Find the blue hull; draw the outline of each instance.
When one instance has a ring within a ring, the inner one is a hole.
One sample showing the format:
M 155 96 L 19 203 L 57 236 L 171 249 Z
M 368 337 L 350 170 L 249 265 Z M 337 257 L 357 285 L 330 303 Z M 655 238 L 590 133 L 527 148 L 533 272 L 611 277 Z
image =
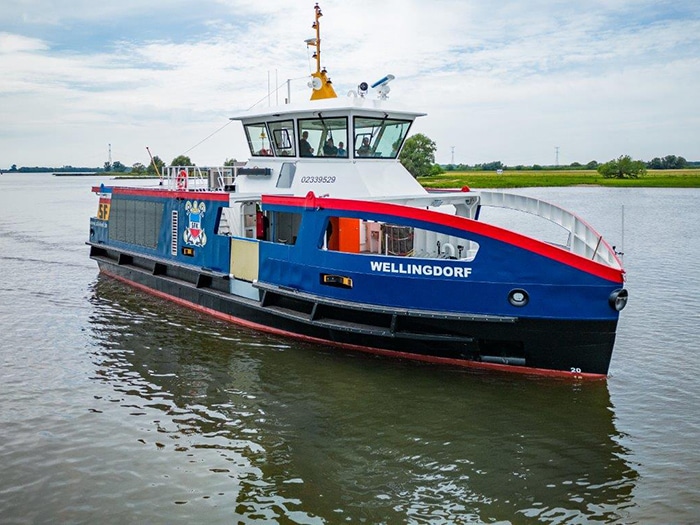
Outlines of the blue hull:
M 275 286 L 259 284 L 259 300 L 238 297 L 227 292 L 229 280 L 224 276 L 167 265 L 94 246 L 90 252 L 103 273 L 154 294 L 225 320 L 260 330 L 307 341 L 371 353 L 443 364 L 547 375 L 582 377 L 605 376 L 608 371 L 614 344 L 617 320 L 589 321 L 540 319 L 475 315 L 443 314 L 422 310 L 408 310 L 333 301 Z
M 107 198 L 103 187 L 99 215 L 91 219 L 90 252 L 104 273 L 158 295 L 236 323 L 279 334 L 361 351 L 450 364 L 570 376 L 605 376 L 609 370 L 619 313 L 613 303 L 622 288 L 622 272 L 544 243 L 469 219 L 403 206 L 347 200 L 264 196 L 256 214 L 267 219 L 246 237 L 230 235 L 225 213 L 235 205 L 224 192 L 197 193 L 150 190 L 116 190 Z M 386 250 L 358 252 L 355 227 L 400 223 L 398 239 L 410 247 L 407 253 L 389 253 L 389 235 L 385 241 Z M 453 250 L 441 257 L 416 256 L 415 251 L 425 233 L 456 244 L 460 255 Z

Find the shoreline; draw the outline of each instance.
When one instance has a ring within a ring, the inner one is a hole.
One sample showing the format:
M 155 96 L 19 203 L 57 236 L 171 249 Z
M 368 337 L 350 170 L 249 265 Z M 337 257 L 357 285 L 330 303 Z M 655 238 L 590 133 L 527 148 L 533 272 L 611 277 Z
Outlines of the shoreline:
M 465 187 L 476 189 L 499 189 L 541 187 L 604 187 L 627 188 L 700 188 L 700 169 L 686 169 L 682 170 L 648 170 L 646 174 L 636 179 L 603 178 L 596 170 L 541 170 L 505 171 L 501 174 L 491 171 L 451 171 L 436 175 L 417 178 L 418 182 L 427 189 L 459 189 Z M 22 172 L 1 171 L 1 175 L 12 174 L 33 175 L 41 173 L 58 177 L 103 177 L 121 180 L 138 179 L 158 180 L 158 175 L 131 175 L 127 173 L 112 172 Z
M 638 178 L 605 178 L 595 170 L 542 170 L 504 171 L 501 175 L 495 172 L 473 171 L 451 171 L 436 175 L 417 178 L 418 182 L 427 189 L 461 188 L 465 186 L 476 189 L 499 189 L 533 187 L 582 187 L 589 186 L 627 188 L 700 188 L 700 169 L 668 170 L 648 170 L 646 174 Z

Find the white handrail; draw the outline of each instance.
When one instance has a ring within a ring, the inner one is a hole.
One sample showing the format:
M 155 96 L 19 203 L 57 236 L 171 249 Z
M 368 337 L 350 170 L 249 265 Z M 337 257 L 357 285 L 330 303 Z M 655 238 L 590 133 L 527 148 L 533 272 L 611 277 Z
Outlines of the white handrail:
M 510 209 L 527 213 L 546 219 L 560 226 L 569 232 L 569 240 L 567 248 L 574 253 L 614 268 L 621 268 L 621 264 L 614 251 L 597 231 L 576 215 L 560 207 L 541 200 L 526 196 L 500 192 L 479 192 L 481 206 L 497 207 Z
M 205 167 L 193 166 L 167 166 L 163 168 L 163 177 L 166 188 L 172 191 L 223 191 L 227 185 L 234 185 L 237 172 L 237 167 L 225 166 Z

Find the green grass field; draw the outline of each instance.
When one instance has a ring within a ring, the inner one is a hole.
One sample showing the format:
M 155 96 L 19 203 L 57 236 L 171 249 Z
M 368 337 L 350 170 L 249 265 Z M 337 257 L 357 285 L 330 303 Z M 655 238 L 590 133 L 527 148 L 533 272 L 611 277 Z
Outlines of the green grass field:
M 466 186 L 473 188 L 501 188 L 594 185 L 614 187 L 672 187 L 695 188 L 700 187 L 700 169 L 688 169 L 684 170 L 648 170 L 646 174 L 637 179 L 605 179 L 595 170 L 539 170 L 524 171 L 506 170 L 500 175 L 493 171 L 485 172 L 460 172 L 454 171 L 435 176 L 418 178 L 418 180 L 425 188 L 459 188 Z

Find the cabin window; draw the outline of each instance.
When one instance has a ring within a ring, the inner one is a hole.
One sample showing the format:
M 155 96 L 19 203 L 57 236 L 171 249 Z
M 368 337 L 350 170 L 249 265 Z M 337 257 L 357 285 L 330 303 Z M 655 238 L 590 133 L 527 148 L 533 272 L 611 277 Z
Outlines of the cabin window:
M 268 224 L 269 231 L 268 236 L 269 240 L 276 243 L 292 245 L 296 243 L 297 237 L 301 222 L 301 213 L 293 213 L 276 211 L 272 211 L 267 214 L 269 219 Z
M 354 144 L 355 156 L 361 158 L 367 157 L 376 158 L 396 158 L 410 128 L 411 121 L 384 118 L 354 117 Z
M 245 131 L 250 151 L 252 156 L 269 156 L 273 155 L 273 152 L 269 134 L 266 127 L 265 123 L 260 123 L 256 124 L 248 124 L 244 126 Z
M 368 254 L 429 259 L 451 259 L 469 262 L 475 260 L 479 247 L 476 242 L 461 236 L 456 236 L 406 225 L 343 217 L 330 217 L 321 244 L 323 249 L 348 253 Z
M 348 134 L 348 120 L 344 117 L 321 117 L 312 119 L 303 119 L 299 121 L 299 155 L 302 157 L 327 157 L 348 158 L 347 140 Z
M 293 120 L 285 120 L 287 121 L 271 122 L 268 123 L 268 127 L 272 137 L 272 141 L 275 151 L 278 156 L 295 156 L 296 152 L 295 148 L 294 129 Z
M 294 213 L 278 211 L 263 210 L 259 201 L 234 202 L 231 207 L 222 207 L 216 228 L 216 234 L 241 238 L 254 239 L 282 244 L 295 245 L 302 219 L 301 213 Z

